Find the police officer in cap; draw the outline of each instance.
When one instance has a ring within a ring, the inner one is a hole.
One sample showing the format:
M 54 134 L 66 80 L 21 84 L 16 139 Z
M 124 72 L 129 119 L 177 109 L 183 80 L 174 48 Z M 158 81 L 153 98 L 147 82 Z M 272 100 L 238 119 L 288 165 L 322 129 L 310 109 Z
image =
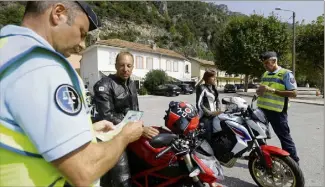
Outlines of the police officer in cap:
M 85 93 L 84 86 L 74 69 L 66 59 L 73 53 L 78 53 L 88 32 L 100 26 L 97 16 L 85 2 L 65 1 L 34 1 L 27 3 L 21 26 L 7 25 L 0 30 L 0 155 L 0 186 L 51 186 L 62 187 L 68 184 L 75 186 L 90 186 L 96 183 L 100 177 L 114 166 L 129 143 L 135 141 L 141 136 L 143 131 L 142 122 L 129 123 L 110 141 L 97 143 L 94 131 L 105 132 L 115 127 L 112 123 L 105 120 L 91 124 L 89 110 L 85 100 Z
M 292 138 L 290 134 L 290 129 L 288 125 L 287 112 L 289 105 L 289 97 L 293 98 L 297 96 L 297 85 L 294 76 L 291 71 L 281 67 L 278 64 L 278 60 L 276 52 L 264 52 L 260 57 L 267 71 L 263 74 L 261 80 L 261 84 L 256 92 L 258 95 L 257 106 L 263 110 L 267 118 L 271 124 L 274 131 L 280 140 L 282 148 L 288 152 L 289 152 L 291 157 L 299 164 L 299 158 L 297 154 L 296 148 Z

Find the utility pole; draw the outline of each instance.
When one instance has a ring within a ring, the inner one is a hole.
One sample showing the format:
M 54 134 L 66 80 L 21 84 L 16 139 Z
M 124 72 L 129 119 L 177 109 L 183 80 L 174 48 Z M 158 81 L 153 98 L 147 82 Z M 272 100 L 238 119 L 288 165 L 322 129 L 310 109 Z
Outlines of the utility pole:
M 295 42 L 296 38 L 295 31 L 295 13 L 293 10 L 293 40 L 292 55 L 292 72 L 295 77 L 295 63 L 296 65 L 295 60 L 296 62 L 295 57 Z
M 295 77 L 295 66 L 296 62 L 294 61 L 296 61 L 295 56 L 295 42 L 296 38 L 295 29 L 295 17 L 296 15 L 294 11 L 290 10 L 283 9 L 279 8 L 275 8 L 275 10 L 279 10 L 292 12 L 293 14 L 293 38 L 292 53 L 292 72 Z

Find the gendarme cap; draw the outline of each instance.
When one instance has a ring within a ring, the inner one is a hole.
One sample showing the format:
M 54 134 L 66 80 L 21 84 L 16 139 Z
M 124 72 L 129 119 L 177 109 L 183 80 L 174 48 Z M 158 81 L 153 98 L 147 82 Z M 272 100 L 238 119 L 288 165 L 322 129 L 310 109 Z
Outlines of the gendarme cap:
M 91 8 L 88 3 L 87 3 L 83 1 L 76 1 L 79 6 L 81 7 L 88 17 L 90 24 L 89 31 L 95 30 L 96 29 L 101 26 L 101 24 L 98 17 L 95 13 Z
M 272 51 L 267 51 L 269 52 L 264 52 L 264 53 L 260 55 L 260 60 L 263 61 L 267 60 L 273 57 L 276 57 L 277 59 L 277 53 Z

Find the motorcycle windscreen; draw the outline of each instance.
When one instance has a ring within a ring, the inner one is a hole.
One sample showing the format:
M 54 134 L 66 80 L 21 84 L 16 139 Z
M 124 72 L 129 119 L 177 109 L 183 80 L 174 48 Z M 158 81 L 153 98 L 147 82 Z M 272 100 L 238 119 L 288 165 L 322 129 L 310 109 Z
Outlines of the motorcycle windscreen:
M 252 118 L 259 121 L 264 124 L 268 125 L 268 121 L 264 113 L 261 109 L 255 109 L 252 114 Z
M 200 168 L 201 172 L 199 175 L 199 178 L 203 181 L 209 183 L 217 182 L 223 180 L 224 180 L 224 174 L 223 169 L 221 165 L 217 159 L 216 160 L 215 156 L 206 156 L 197 152 L 198 151 L 194 151 L 191 155 L 192 158 L 198 166 Z

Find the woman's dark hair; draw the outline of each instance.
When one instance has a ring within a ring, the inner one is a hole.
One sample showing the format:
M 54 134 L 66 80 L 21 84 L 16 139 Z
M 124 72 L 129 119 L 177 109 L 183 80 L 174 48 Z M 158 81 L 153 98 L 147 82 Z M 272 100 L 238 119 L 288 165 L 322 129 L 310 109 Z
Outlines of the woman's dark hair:
M 209 69 L 207 70 L 206 70 L 203 76 L 203 79 L 206 83 L 210 77 L 216 76 L 216 71 Z

